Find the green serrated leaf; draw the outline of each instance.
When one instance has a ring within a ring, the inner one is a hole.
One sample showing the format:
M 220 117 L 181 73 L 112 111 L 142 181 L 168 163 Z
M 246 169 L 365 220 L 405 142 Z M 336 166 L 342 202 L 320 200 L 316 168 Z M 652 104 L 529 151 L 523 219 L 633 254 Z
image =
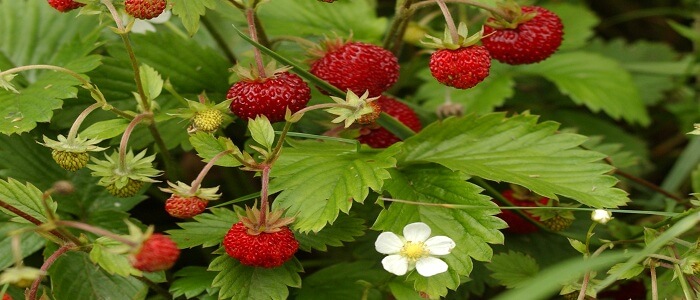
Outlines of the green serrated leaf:
M 349 242 L 354 241 L 356 237 L 364 235 L 364 231 L 366 227 L 363 219 L 350 217 L 350 216 L 342 214 L 335 220 L 333 224 L 327 226 L 322 230 L 316 233 L 310 232 L 305 234 L 303 233 L 296 233 L 295 237 L 299 244 L 299 249 L 309 252 L 313 249 L 321 251 L 327 251 L 327 246 L 338 247 L 342 246 L 344 242 Z
M 303 270 L 300 262 L 295 258 L 293 258 L 281 266 L 276 268 L 259 268 L 247 266 L 242 264 L 237 260 L 229 256 L 220 248 L 216 253 L 221 255 L 213 259 L 209 266 L 208 270 L 218 272 L 211 286 L 220 288 L 219 295 L 220 299 L 262 300 L 269 299 L 286 299 L 289 294 L 288 287 L 301 287 L 301 279 L 298 273 Z
M 167 231 L 173 241 L 177 244 L 179 248 L 191 248 L 197 246 L 210 247 L 220 245 L 225 235 L 238 220 L 236 213 L 230 209 L 222 208 L 211 208 L 209 213 L 204 213 L 194 217 L 194 221 L 177 223 L 183 229 L 175 229 Z
M 539 271 L 539 267 L 535 259 L 523 253 L 511 251 L 507 253 L 502 253 L 494 256 L 491 262 L 485 266 L 494 273 L 491 276 L 497 279 L 500 283 L 508 288 L 516 288 L 521 286 L 533 277 L 535 277 Z
M 369 288 L 359 282 L 363 281 L 375 286 L 391 278 L 391 274 L 382 270 L 378 261 L 360 261 L 349 263 L 340 263 L 317 271 L 304 279 L 296 299 L 304 300 L 321 299 L 381 299 L 381 294 L 379 290 L 375 288 Z
M 414 272 L 406 279 L 414 282 L 414 288 L 434 296 L 444 296 L 448 289 L 456 289 L 460 282 L 460 276 L 469 276 L 473 266 L 472 258 L 483 261 L 490 260 L 493 252 L 489 244 L 503 243 L 504 238 L 499 229 L 505 228 L 506 224 L 495 216 L 499 211 L 490 198 L 480 194 L 482 188 L 465 181 L 466 176 L 437 165 L 415 165 L 391 171 L 391 180 L 386 181 L 385 188 L 393 198 L 424 203 L 471 205 L 485 207 L 481 209 L 470 209 L 464 210 L 425 205 L 415 205 L 400 203 L 392 203 L 387 210 L 382 211 L 374 224 L 373 229 L 400 233 L 405 225 L 415 222 L 424 222 L 431 227 L 433 236 L 442 235 L 450 237 L 457 245 L 450 254 L 441 258 L 448 264 L 449 268 L 447 272 L 426 278 Z
M 266 116 L 260 115 L 253 120 L 248 122 L 248 128 L 254 141 L 266 148 L 269 152 L 271 150 L 274 143 L 275 136 L 275 132 L 272 126 Z
M 92 244 L 92 248 L 89 254 L 90 260 L 98 265 L 109 274 L 115 274 L 123 277 L 127 277 L 131 275 L 137 276 L 141 276 L 142 272 L 132 267 L 129 259 L 126 254 L 130 249 L 122 243 L 104 237 L 100 237 Z
M 636 264 L 624 270 L 624 271 L 619 274 L 619 279 L 625 280 L 626 279 L 631 279 L 637 276 L 643 272 L 645 268 L 641 265 L 640 264 Z M 623 264 L 616 264 L 611 267 L 607 274 L 614 274 L 618 272 L 623 266 Z
M 8 255 L 0 255 L 0 270 L 4 269 L 10 266 L 14 263 L 13 255 L 9 255 L 12 251 L 12 238 L 8 233 L 30 227 L 34 227 L 34 225 L 21 224 L 10 222 L 0 222 L 0 253 L 6 254 Z M 34 253 L 45 246 L 46 240 L 39 235 L 31 231 L 25 231 L 20 236 L 20 241 L 21 257 L 24 258 Z
M 197 152 L 198 155 L 206 161 L 208 161 L 218 154 L 229 149 L 229 144 L 232 144 L 231 140 L 225 137 L 215 137 L 210 134 L 202 132 L 198 132 L 190 136 L 190 142 Z M 230 155 L 225 155 L 215 162 L 215 165 L 227 167 L 235 167 L 241 165 L 240 162 Z
M 182 296 L 186 297 L 188 299 L 193 298 L 202 294 L 211 286 L 216 274 L 215 272 L 207 271 L 206 267 L 189 266 L 181 269 L 174 274 L 175 279 L 170 287 L 170 291 L 174 298 Z
M 278 209 L 284 209 L 287 215 L 295 217 L 294 228 L 300 232 L 319 231 L 338 217 L 340 211 L 347 213 L 351 208 L 353 201 L 363 202 L 368 195 L 370 189 L 377 191 L 381 190 L 384 181 L 390 177 L 387 169 L 395 166 L 395 159 L 387 152 L 377 153 L 357 153 L 354 145 L 330 141 L 314 141 L 306 140 L 292 142 L 290 147 L 286 148 L 272 169 L 270 187 L 271 191 L 282 191 L 276 198 L 273 206 Z
M 559 50 L 565 50 L 576 49 L 586 45 L 589 39 L 595 35 L 594 27 L 598 25 L 600 21 L 598 17 L 589 8 L 582 4 L 558 3 L 551 2 L 543 6 L 559 16 L 564 27 L 564 34 L 562 43 Z
M 148 288 L 144 283 L 133 277 L 122 277 L 118 275 L 111 275 L 92 263 L 87 253 L 72 251 L 66 253 L 58 258 L 48 271 L 51 281 L 53 295 L 57 299 L 88 300 L 101 299 L 124 300 L 144 299 L 148 292 Z
M 588 250 L 585 245 L 585 244 L 578 240 L 570 238 L 567 238 L 569 242 L 569 243 L 572 247 L 573 248 L 580 253 L 585 254 L 589 253 L 588 252 Z
M 586 205 L 598 208 L 623 206 L 628 200 L 626 193 L 614 187 L 618 180 L 606 174 L 611 171 L 612 167 L 600 161 L 606 156 L 599 153 L 576 148 L 587 139 L 580 135 L 557 133 L 558 124 L 553 122 L 537 123 L 537 116 L 521 115 L 507 118 L 501 113 L 478 116 L 471 115 L 464 117 L 447 119 L 440 123 L 434 123 L 403 143 L 403 148 L 406 155 L 402 160 L 406 163 L 435 162 L 454 170 L 460 171 L 489 180 L 510 182 L 523 186 L 542 196 L 554 199 L 559 195 L 574 199 Z
M 575 103 L 586 106 L 594 112 L 603 111 L 614 119 L 623 119 L 631 123 L 637 123 L 641 125 L 649 125 L 650 119 L 643 102 L 629 73 L 620 66 L 617 62 L 593 53 L 581 52 L 570 52 L 555 55 L 540 63 L 519 67 L 519 71 L 541 75 L 555 84 L 563 94 L 569 95 Z
M 424 299 L 419 293 L 414 290 L 412 286 L 409 285 L 405 282 L 396 280 L 389 283 L 388 286 L 391 292 L 392 296 L 398 300 L 420 300 Z
M 199 18 L 205 14 L 207 8 L 211 9 L 216 6 L 216 0 L 171 0 L 172 6 L 172 12 L 181 19 L 182 22 L 190 36 L 194 35 L 197 31 L 199 27 Z
M 148 99 L 152 100 L 158 97 L 162 90 L 164 81 L 158 72 L 153 68 L 145 64 L 144 64 L 139 67 L 141 80 L 146 96 Z
M 125 130 L 129 123 L 129 120 L 121 118 L 97 122 L 82 131 L 80 134 L 81 137 L 89 139 L 97 139 L 104 140 L 112 138 L 123 134 Z
M 30 183 L 26 183 L 24 184 L 12 178 L 8 178 L 7 181 L 3 180 L 0 180 L 0 198 L 4 202 L 40 221 L 43 223 L 47 221 L 46 213 L 42 203 L 42 198 L 43 192 Z M 13 222 L 24 223 L 31 223 L 31 222 L 1 207 L 0 211 L 15 217 L 11 219 Z M 55 213 L 57 205 L 49 196 L 46 200 L 50 209 Z

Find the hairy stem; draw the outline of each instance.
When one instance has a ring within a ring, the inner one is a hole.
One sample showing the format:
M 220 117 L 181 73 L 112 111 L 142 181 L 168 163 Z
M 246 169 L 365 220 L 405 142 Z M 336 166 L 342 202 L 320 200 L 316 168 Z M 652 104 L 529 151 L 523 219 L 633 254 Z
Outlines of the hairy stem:
M 658 289 L 657 282 L 656 267 L 656 263 L 652 262 L 650 265 L 651 288 L 651 292 L 652 300 L 658 300 Z
M 664 255 L 658 254 L 649 254 L 648 257 L 651 257 L 667 261 L 675 264 L 679 264 L 681 262 L 679 259 Z
M 455 43 L 459 44 L 459 36 L 455 24 L 448 7 L 446 5 L 444 1 L 445 0 L 435 0 L 435 1 L 438 5 L 444 17 L 453 43 Z
M 266 224 L 266 215 L 269 209 L 269 205 L 268 201 L 270 170 L 271 169 L 270 165 L 265 164 L 261 166 L 262 168 L 261 173 L 262 171 L 262 178 L 261 197 L 260 216 L 259 225 L 262 225 Z
M 115 241 L 120 242 L 129 246 L 135 248 L 139 246 L 139 244 L 135 242 L 105 229 L 93 226 L 85 223 L 74 221 L 61 220 L 54 223 L 58 226 L 71 227 L 96 234 L 102 236 L 109 238 Z
M 62 246 L 58 249 L 50 256 L 45 261 L 40 268 L 40 270 L 46 272 L 59 257 L 77 245 L 69 243 Z M 43 277 L 44 276 L 40 275 L 33 281 L 27 297 L 27 299 L 31 300 L 35 300 L 39 285 Z
M 276 144 L 274 149 L 273 150 L 268 163 L 271 165 L 276 161 L 279 156 L 287 135 L 291 127 L 292 123 L 288 122 L 286 122 L 284 127 Z
M 293 118 L 296 117 L 300 116 L 307 112 L 319 109 L 338 107 L 345 108 L 353 110 L 357 108 L 354 107 L 349 105 L 347 105 L 336 103 L 323 103 L 321 104 L 317 104 L 310 106 L 308 106 L 298 111 L 293 114 Z
M 119 150 L 119 170 L 122 172 L 126 172 L 126 154 L 127 150 L 128 140 L 132 132 L 137 125 L 147 116 L 151 116 L 151 113 L 143 113 L 138 115 L 130 122 L 122 136 L 120 143 Z
M 101 103 L 94 103 L 88 107 L 83 111 L 81 113 L 75 120 L 70 129 L 67 137 L 67 141 L 70 145 L 73 141 L 77 135 L 80 126 L 86 117 L 93 111 L 98 108 L 102 107 L 104 105 Z
M 0 207 L 7 210 L 16 215 L 24 219 L 37 226 L 41 226 L 43 223 L 39 220 L 4 201 L 0 200 Z M 64 241 L 70 240 L 62 234 L 56 230 L 52 230 L 48 232 Z
M 191 184 L 191 188 L 188 192 L 193 195 L 200 186 L 205 176 L 218 160 L 226 155 L 230 154 L 233 150 L 226 150 L 219 153 L 215 156 L 205 165 L 196 178 Z
M 248 24 L 248 28 L 250 33 L 251 39 L 259 44 L 259 39 L 257 33 L 255 19 L 255 10 L 252 8 L 247 8 L 245 11 L 246 19 Z M 262 79 L 266 77 L 265 70 L 262 58 L 262 55 L 260 51 L 257 47 L 253 47 L 254 55 L 259 75 Z

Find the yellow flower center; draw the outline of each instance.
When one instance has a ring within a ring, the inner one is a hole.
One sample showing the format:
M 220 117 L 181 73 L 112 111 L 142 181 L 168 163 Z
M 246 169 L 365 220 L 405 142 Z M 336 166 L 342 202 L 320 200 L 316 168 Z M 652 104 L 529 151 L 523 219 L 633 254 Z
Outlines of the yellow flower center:
M 429 253 L 425 247 L 423 242 L 406 242 L 400 251 L 400 254 L 404 257 L 408 258 L 410 260 L 417 260 L 427 255 Z

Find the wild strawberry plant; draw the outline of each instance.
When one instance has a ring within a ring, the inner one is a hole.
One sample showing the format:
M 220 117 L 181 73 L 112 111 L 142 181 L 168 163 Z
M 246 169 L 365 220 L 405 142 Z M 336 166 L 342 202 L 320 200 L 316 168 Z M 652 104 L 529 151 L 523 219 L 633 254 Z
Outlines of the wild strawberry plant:
M 700 191 L 700 151 L 697 96 L 699 7 L 687 2 L 678 20 L 668 20 L 666 33 L 685 40 L 681 46 L 601 37 L 596 30 L 616 24 L 579 1 L 544 1 L 402 0 L 398 1 L 322 0 L 0 0 L 0 295 L 5 299 L 465 299 L 469 298 L 526 299 L 696 299 L 700 291 L 699 202 L 693 194 Z

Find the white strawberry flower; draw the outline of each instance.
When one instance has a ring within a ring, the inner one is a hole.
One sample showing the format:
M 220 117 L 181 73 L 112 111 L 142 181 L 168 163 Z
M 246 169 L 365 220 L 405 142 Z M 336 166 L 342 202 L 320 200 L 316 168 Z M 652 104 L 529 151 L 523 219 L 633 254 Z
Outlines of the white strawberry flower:
M 382 260 L 383 267 L 389 272 L 400 276 L 415 268 L 421 276 L 428 277 L 447 271 L 448 265 L 442 260 L 436 257 L 449 254 L 456 245 L 452 239 L 446 236 L 438 236 L 430 237 L 431 231 L 430 227 L 426 224 L 421 222 L 417 222 L 406 225 L 403 230 L 403 237 L 391 232 L 384 232 L 379 235 L 375 243 L 375 249 L 380 253 L 389 255 Z
M 592 220 L 601 224 L 605 224 L 613 218 L 611 212 L 603 209 L 597 209 L 592 212 L 591 217 Z

